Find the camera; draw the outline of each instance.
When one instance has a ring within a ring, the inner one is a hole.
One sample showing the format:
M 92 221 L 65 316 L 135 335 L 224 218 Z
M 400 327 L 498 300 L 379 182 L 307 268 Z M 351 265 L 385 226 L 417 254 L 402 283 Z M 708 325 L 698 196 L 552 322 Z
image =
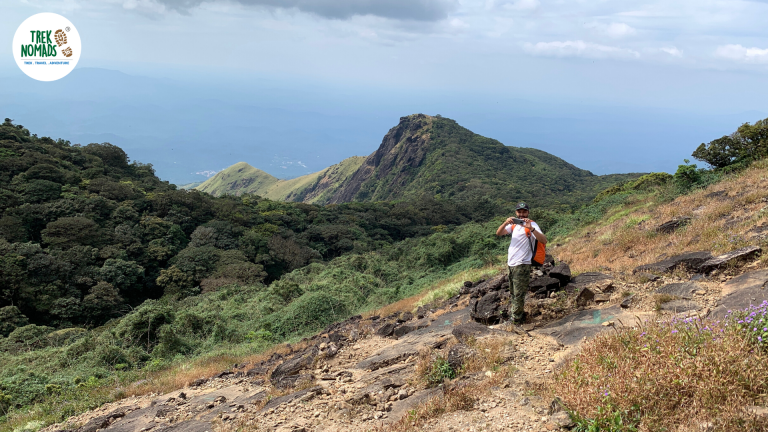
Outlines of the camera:
M 512 219 L 512 223 L 515 224 L 522 225 L 526 222 L 522 219 L 521 219 L 513 217 Z

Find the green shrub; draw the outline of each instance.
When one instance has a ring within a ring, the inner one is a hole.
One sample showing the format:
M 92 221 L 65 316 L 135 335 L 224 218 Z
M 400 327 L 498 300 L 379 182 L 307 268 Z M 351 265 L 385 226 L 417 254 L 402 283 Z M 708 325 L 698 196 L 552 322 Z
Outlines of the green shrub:
M 337 299 L 324 292 L 310 292 L 303 295 L 294 301 L 274 317 L 274 323 L 271 327 L 274 334 L 284 337 L 303 334 L 313 331 L 317 331 L 334 322 L 345 319 L 349 313 L 347 307 Z

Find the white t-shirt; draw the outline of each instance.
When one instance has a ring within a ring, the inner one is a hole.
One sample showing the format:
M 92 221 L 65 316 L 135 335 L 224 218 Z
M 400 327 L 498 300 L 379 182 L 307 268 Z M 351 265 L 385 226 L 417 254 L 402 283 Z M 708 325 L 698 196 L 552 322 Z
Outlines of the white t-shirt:
M 531 246 L 536 238 L 531 233 L 530 243 L 523 227 L 516 224 L 510 224 L 505 227 L 506 232 L 511 235 L 510 245 L 508 251 L 508 266 L 515 266 L 523 264 L 531 264 L 532 254 Z M 531 226 L 541 233 L 540 227 L 536 223 L 532 221 Z

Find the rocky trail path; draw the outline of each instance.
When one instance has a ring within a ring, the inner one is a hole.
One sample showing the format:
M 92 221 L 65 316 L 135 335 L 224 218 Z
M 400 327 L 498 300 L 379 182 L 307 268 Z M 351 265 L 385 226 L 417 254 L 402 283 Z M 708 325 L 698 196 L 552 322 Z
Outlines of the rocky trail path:
M 407 311 L 384 317 L 353 317 L 255 364 L 242 364 L 169 393 L 127 398 L 48 427 L 45 431 L 111 432 L 298 431 L 371 431 L 404 430 L 457 431 L 547 431 L 571 427 L 570 418 L 555 401 L 540 396 L 542 387 L 577 350 L 583 341 L 611 328 L 636 325 L 637 320 L 669 319 L 673 315 L 721 316 L 724 312 L 768 300 L 768 271 L 745 267 L 726 276 L 716 265 L 705 274 L 698 270 L 714 258 L 701 252 L 696 258 L 686 254 L 661 261 L 657 268 L 638 268 L 633 275 L 586 273 L 571 278 L 568 267 L 547 265 L 533 282 L 527 303 L 529 322 L 521 328 L 496 323 L 503 319 L 508 297 L 506 276 L 498 275 L 474 282 L 466 282 L 459 295 L 432 309 L 420 308 L 416 314 Z M 430 387 L 423 378 L 425 365 L 438 356 L 464 372 L 458 377 Z M 462 389 L 471 389 L 473 397 L 466 409 L 449 409 Z

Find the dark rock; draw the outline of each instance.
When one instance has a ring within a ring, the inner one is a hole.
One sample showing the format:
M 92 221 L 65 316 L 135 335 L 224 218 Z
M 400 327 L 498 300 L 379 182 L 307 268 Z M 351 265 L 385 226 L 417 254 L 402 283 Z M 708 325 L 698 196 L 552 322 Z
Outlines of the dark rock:
M 672 233 L 681 227 L 686 225 L 690 223 L 691 219 L 690 217 L 678 217 L 680 218 L 675 218 L 669 221 L 665 222 L 656 228 L 656 231 L 660 233 L 670 234 Z
M 458 372 L 467 360 L 469 358 L 475 355 L 475 351 L 463 343 L 460 343 L 453 346 L 448 352 L 447 361 L 452 368 Z
M 699 285 L 693 282 L 684 282 L 682 283 L 677 283 L 667 284 L 659 288 L 654 292 L 657 294 L 666 294 L 684 299 L 692 299 L 694 291 L 701 289 Z
M 424 306 L 419 306 L 416 314 L 417 319 L 422 319 L 427 315 L 428 311 Z
M 491 291 L 476 302 L 474 309 L 470 310 L 470 315 L 472 318 L 485 324 L 489 324 L 497 322 L 501 320 L 504 313 L 502 306 L 502 297 L 498 291 Z
M 464 287 L 471 288 L 473 285 L 472 281 L 465 281 L 464 283 Z
M 201 378 L 192 382 L 191 386 L 193 387 L 197 387 L 202 385 L 206 383 L 208 380 L 209 379 Z
M 620 307 L 626 309 L 630 307 L 632 302 L 634 298 L 634 295 L 631 295 L 627 297 L 620 303 Z
M 529 286 L 529 290 L 535 292 L 543 288 L 546 291 L 550 292 L 558 290 L 560 288 L 561 284 L 560 280 L 552 277 L 543 276 L 545 277 L 539 277 L 531 281 Z
M 397 323 L 388 323 L 386 324 L 385 324 L 377 330 L 376 329 L 376 334 L 382 337 L 387 337 L 392 335 L 394 331 L 397 327 Z
M 593 301 L 595 297 L 595 293 L 588 288 L 583 288 L 579 293 L 576 298 L 576 302 L 577 306 L 586 306 L 589 302 Z
M 644 272 L 652 272 L 665 273 L 671 271 L 678 266 L 684 266 L 687 270 L 698 271 L 701 265 L 712 257 L 710 252 L 699 251 L 701 252 L 690 252 L 674 256 L 655 263 L 638 266 L 633 271 L 633 273 Z
M 700 266 L 700 271 L 704 273 L 708 273 L 720 267 L 725 264 L 736 262 L 740 260 L 745 260 L 753 257 L 757 254 L 761 252 L 761 247 L 757 246 L 749 246 L 709 259 Z
M 404 324 L 394 330 L 393 335 L 395 338 L 399 338 L 409 333 L 429 326 L 431 322 L 427 319 L 422 319 L 406 324 Z
M 347 339 L 347 337 L 343 334 L 339 332 L 332 332 L 328 334 L 328 338 L 330 342 L 337 343 L 337 344 Z
M 403 312 L 398 316 L 397 321 L 398 323 L 402 323 L 410 320 L 413 318 L 413 314 L 410 312 L 406 312 L 408 311 L 404 312 Z
M 233 374 L 233 372 L 231 371 L 223 371 L 213 376 L 212 379 L 217 379 L 224 378 L 228 376 Z
M 483 325 L 474 321 L 471 321 L 466 323 L 458 325 L 452 329 L 452 335 L 461 342 L 466 344 L 471 339 L 475 339 L 481 336 L 492 333 L 490 329 Z
M 109 414 L 93 418 L 81 427 L 77 429 L 77 432 L 94 432 L 100 429 L 104 429 L 117 419 L 125 416 L 125 412 L 119 410 Z
M 284 377 L 289 376 L 296 375 L 304 369 L 311 368 L 318 353 L 318 349 L 316 346 L 307 349 L 282 363 L 278 367 L 274 369 L 270 376 L 270 380 L 279 380 Z
M 562 262 L 551 269 L 549 273 L 549 277 L 559 279 L 561 286 L 565 286 L 566 284 L 570 282 L 572 276 L 570 268 L 568 264 Z

